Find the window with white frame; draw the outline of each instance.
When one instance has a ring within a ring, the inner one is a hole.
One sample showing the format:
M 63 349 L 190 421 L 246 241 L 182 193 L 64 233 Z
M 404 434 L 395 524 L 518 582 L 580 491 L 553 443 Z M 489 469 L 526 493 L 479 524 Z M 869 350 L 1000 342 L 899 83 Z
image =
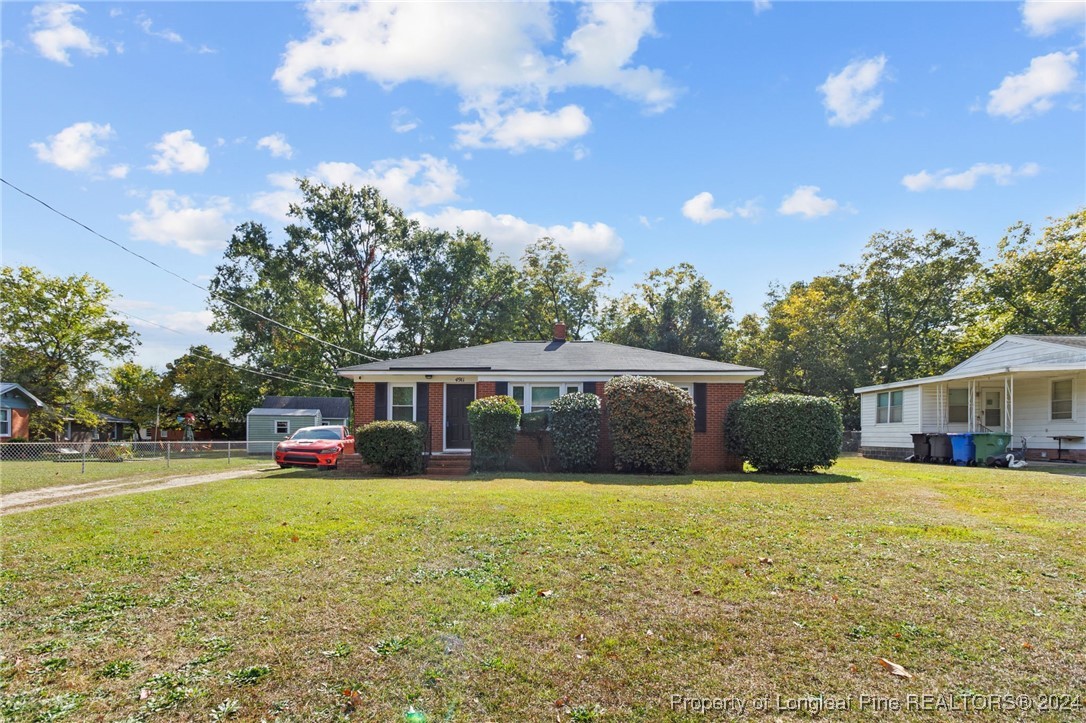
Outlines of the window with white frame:
M 275 420 L 275 434 L 289 434 L 289 420 Z
M 880 392 L 877 396 L 876 423 L 898 423 L 902 422 L 903 414 L 903 391 Z
M 950 423 L 968 423 L 968 409 L 969 393 L 968 388 L 952 388 L 948 390 L 947 403 L 947 421 Z
M 407 421 L 411 422 L 415 421 L 415 389 L 414 385 L 392 385 L 390 399 L 390 419 L 394 421 Z
M 1065 379 L 1063 380 L 1054 380 L 1051 384 L 1051 420 L 1055 421 L 1062 420 L 1069 420 L 1073 419 L 1073 379 Z
M 2 408 L 0 411 L 0 437 L 9 437 L 11 434 L 11 410 L 7 408 Z
M 581 391 L 583 386 L 579 383 L 540 382 L 536 383 L 510 384 L 510 394 L 523 412 L 537 412 L 549 409 L 554 400 L 563 395 Z

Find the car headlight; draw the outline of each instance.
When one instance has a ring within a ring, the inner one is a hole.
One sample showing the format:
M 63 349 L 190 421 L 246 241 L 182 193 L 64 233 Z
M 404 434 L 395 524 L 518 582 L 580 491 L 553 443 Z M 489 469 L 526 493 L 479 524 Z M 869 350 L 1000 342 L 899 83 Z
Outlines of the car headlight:
M 277 443 L 276 450 L 279 451 L 283 451 L 284 449 L 284 444 L 282 443 L 278 444 Z
M 330 454 L 335 453 L 339 451 L 339 447 L 330 447 L 332 448 L 327 448 L 320 450 L 320 454 Z

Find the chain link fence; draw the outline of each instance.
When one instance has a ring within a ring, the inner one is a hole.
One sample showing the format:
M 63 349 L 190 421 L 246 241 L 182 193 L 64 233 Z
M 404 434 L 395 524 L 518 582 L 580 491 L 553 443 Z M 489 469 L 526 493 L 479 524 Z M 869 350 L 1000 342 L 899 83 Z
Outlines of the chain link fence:
M 168 467 L 174 462 L 196 459 L 220 459 L 229 462 L 234 459 L 264 458 L 270 459 L 271 451 L 266 444 L 262 445 L 254 444 L 251 456 L 248 443 L 244 441 L 84 441 L 80 442 L 11 442 L 0 444 L 0 464 L 5 461 L 16 462 L 63 463 L 79 465 L 82 471 L 88 464 L 111 463 L 122 463 L 130 461 L 160 461 L 164 467 Z

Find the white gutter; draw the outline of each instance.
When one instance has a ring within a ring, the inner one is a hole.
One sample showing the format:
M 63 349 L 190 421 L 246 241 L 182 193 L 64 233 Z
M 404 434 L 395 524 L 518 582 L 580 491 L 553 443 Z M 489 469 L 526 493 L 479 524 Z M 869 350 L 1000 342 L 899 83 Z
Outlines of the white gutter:
M 337 372 L 338 376 L 356 380 L 367 378 L 408 377 L 422 377 L 429 375 L 434 378 L 441 377 L 475 377 L 480 381 L 535 381 L 552 379 L 559 380 L 577 379 L 587 381 L 605 381 L 615 376 L 625 375 L 693 377 L 741 379 L 745 381 L 765 375 L 763 370 L 710 371 L 672 371 L 660 370 L 652 371 L 594 370 L 540 371 L 521 370 L 517 371 L 483 370 L 466 370 L 418 369 L 419 370 L 345 371 Z

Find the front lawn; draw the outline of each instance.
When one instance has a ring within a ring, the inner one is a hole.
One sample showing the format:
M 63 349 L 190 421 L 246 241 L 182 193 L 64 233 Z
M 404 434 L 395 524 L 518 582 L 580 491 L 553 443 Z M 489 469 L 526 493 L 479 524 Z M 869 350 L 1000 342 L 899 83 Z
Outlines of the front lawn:
M 230 459 L 224 457 L 176 457 L 169 462 L 169 466 L 164 458 L 129 460 L 121 462 L 108 462 L 96 460 L 87 460 L 84 471 L 79 460 L 58 462 L 50 460 L 20 461 L 0 461 L 0 493 L 6 494 L 50 487 L 119 480 L 132 483 L 179 475 L 202 474 L 240 469 L 248 469 L 273 466 L 271 455 L 236 455 Z
M 829 720 L 867 720 L 859 695 L 904 703 L 909 694 L 1078 695 L 1081 704 L 1086 665 L 1086 478 L 1047 473 L 911 465 L 848 458 L 827 475 L 795 477 L 730 476 L 722 478 L 535 475 L 528 479 L 351 479 L 289 470 L 238 480 L 51 508 L 4 518 L 2 720 L 69 714 L 70 719 L 327 720 L 404 720 L 411 706 L 432 721 L 691 721 L 713 719 L 672 698 L 737 698 L 750 718 L 756 700 L 779 705 L 811 708 L 816 695 L 852 700 Z M 899 663 L 913 678 L 894 677 L 877 659 Z M 1047 719 L 1072 721 L 1086 713 L 1067 709 Z

